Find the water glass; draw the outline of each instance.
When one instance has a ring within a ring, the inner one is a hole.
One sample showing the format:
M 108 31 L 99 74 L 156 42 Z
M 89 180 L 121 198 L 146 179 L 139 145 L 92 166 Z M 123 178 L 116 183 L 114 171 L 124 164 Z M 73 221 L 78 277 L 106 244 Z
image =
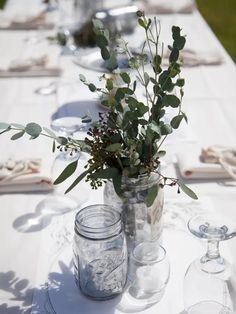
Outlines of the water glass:
M 120 215 L 112 206 L 100 204 L 96 204 L 84 208 L 77 213 L 75 221 L 74 250 L 74 267 L 76 283 L 83 294 L 94 299 L 101 300 L 110 299 L 123 292 L 124 287 L 126 283 L 127 273 L 127 248 L 121 222 Z
M 166 253 L 165 249 L 156 242 L 142 242 L 134 248 L 130 258 L 130 276 L 129 280 L 131 283 L 128 289 L 130 296 L 134 298 L 140 302 L 142 301 L 146 304 L 152 304 L 160 301 L 164 294 L 166 286 L 168 282 L 170 273 L 170 267 L 168 259 Z

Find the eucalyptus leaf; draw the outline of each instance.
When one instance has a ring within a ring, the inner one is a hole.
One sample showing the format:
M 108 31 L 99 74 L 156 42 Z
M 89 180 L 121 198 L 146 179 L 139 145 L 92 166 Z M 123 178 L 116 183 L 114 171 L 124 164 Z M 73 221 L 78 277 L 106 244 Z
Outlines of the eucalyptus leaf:
M 170 125 L 166 124 L 165 124 L 161 126 L 161 133 L 162 135 L 166 135 L 171 134 L 173 130 L 172 129 Z
M 110 57 L 106 62 L 106 68 L 110 71 L 112 72 L 114 70 L 118 67 L 117 56 L 116 58 L 116 53 L 112 52 L 110 53 Z
M 53 131 L 45 127 L 43 127 L 43 130 L 49 135 L 55 139 L 57 137 Z
M 16 123 L 12 123 L 11 126 L 19 129 L 23 129 L 21 130 L 25 129 L 25 126 L 21 124 Z
M 147 206 L 147 207 L 151 207 L 153 204 L 158 194 L 159 186 L 156 184 L 154 185 L 150 188 L 148 189 L 148 193 L 146 199 L 145 198 L 145 202 Z
M 142 18 L 139 18 L 138 21 L 139 25 L 145 29 L 147 28 L 147 25 Z
M 32 122 L 33 123 L 28 123 L 25 128 L 25 132 L 30 135 L 32 139 L 33 139 L 37 138 L 40 134 L 42 130 L 41 126 L 39 124 Z
M 127 74 L 129 73 L 124 72 L 122 73 L 120 73 L 120 75 L 122 79 L 124 82 L 124 83 L 129 84 L 130 84 L 131 80 L 129 75 Z
M 106 83 L 106 87 L 110 92 L 113 88 L 113 83 L 112 79 L 107 79 Z
M 178 60 L 179 56 L 179 50 L 176 48 L 174 48 L 171 52 L 169 58 L 170 62 L 176 62 Z
M 178 49 L 181 50 L 184 48 L 186 41 L 185 37 L 181 36 L 179 38 L 175 39 L 173 46 L 173 47 Z
M 158 72 L 159 69 L 162 61 L 162 57 L 160 55 L 156 55 L 154 56 L 153 65 L 156 73 L 157 72 Z
M 118 102 L 122 100 L 125 96 L 125 94 L 122 88 L 118 88 L 115 94 L 115 98 Z
M 186 114 L 182 111 L 183 112 L 181 112 L 186 123 L 188 123 L 188 119 Z
M 79 176 L 77 178 L 66 191 L 65 193 L 68 193 L 69 192 L 78 184 L 86 177 L 89 172 L 89 170 L 87 170 L 84 172 Z
M 157 155 L 158 157 L 162 157 L 166 155 L 166 151 L 160 150 L 162 151 L 158 151 Z
M 79 78 L 81 82 L 85 83 L 86 82 L 86 78 L 83 74 L 79 74 Z
M 174 40 L 178 40 L 180 36 L 180 31 L 181 31 L 180 27 L 176 26 L 172 26 L 172 37 Z
M 15 133 L 11 138 L 11 140 L 16 140 L 22 137 L 25 133 L 25 132 L 23 129 L 22 131 Z
M 109 60 L 110 58 L 110 54 L 109 50 L 105 47 L 102 47 L 101 50 L 101 55 L 104 61 L 105 60 Z
M 181 114 L 177 116 L 176 116 L 172 119 L 170 125 L 171 123 L 172 128 L 177 129 L 179 126 L 184 116 Z
M 91 117 L 87 117 L 82 119 L 82 123 L 90 123 L 92 121 Z
M 121 195 L 122 190 L 121 187 L 122 181 L 122 177 L 120 173 L 119 172 L 114 176 L 112 178 L 113 186 L 115 191 L 117 195 Z
M 180 78 L 181 79 L 177 79 L 176 84 L 177 86 L 182 87 L 185 85 L 185 80 Z
M 4 122 L 0 122 L 0 129 L 6 129 L 10 127 L 10 124 Z
M 92 19 L 92 22 L 95 29 L 99 29 L 99 30 L 104 28 L 104 26 L 101 20 L 97 19 Z
M 102 34 L 98 34 L 96 37 L 96 42 L 98 47 L 101 48 L 105 47 L 108 45 L 108 41 L 107 38 L 103 35 Z
M 163 98 L 163 102 L 165 106 L 170 106 L 174 108 L 175 108 L 179 107 L 180 103 L 180 101 L 178 97 L 174 95 L 165 95 Z
M 95 178 L 107 179 L 111 179 L 113 178 L 119 174 L 119 170 L 117 168 L 111 167 L 109 167 L 98 171 L 92 175 L 94 179 Z
M 53 141 L 52 152 L 54 153 L 56 149 L 56 141 L 55 140 Z
M 171 91 L 173 89 L 174 85 L 172 82 L 170 75 L 171 74 L 167 71 L 164 71 L 159 77 L 159 82 L 161 86 L 164 91 Z
M 68 139 L 64 137 L 60 136 L 61 137 L 57 137 L 56 140 L 60 145 L 66 145 L 68 143 Z
M 144 72 L 144 79 L 145 85 L 146 87 L 149 83 L 150 82 L 150 78 L 147 72 Z
M 74 173 L 76 169 L 78 164 L 78 160 L 74 161 L 67 166 L 59 176 L 54 182 L 55 185 L 59 184 L 63 182 Z
M 95 92 L 97 89 L 95 85 L 91 83 L 88 85 L 88 87 L 91 92 Z
M 138 59 L 139 58 L 131 57 L 129 60 L 129 67 L 133 69 L 138 69 L 140 65 L 140 63 Z
M 180 184 L 179 185 L 180 189 L 187 195 L 191 198 L 195 200 L 199 199 L 197 198 L 199 197 L 195 194 L 196 193 L 189 188 L 189 187 L 182 183 Z

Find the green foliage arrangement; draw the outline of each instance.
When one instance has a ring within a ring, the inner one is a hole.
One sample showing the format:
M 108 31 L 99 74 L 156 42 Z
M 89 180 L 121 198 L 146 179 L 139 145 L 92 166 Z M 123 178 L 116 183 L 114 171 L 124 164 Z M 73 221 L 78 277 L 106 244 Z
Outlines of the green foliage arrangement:
M 97 87 L 86 79 L 84 75 L 80 75 L 80 80 L 94 93 L 99 93 L 102 97 L 101 103 L 109 110 L 99 114 L 99 120 L 89 129 L 88 136 L 83 142 L 69 138 L 58 137 L 50 130 L 32 122 L 25 126 L 4 123 L 0 124 L 3 133 L 13 130 L 18 131 L 10 139 L 15 140 L 26 134 L 30 135 L 33 140 L 41 135 L 53 138 L 53 152 L 56 148 L 70 150 L 80 150 L 90 152 L 90 157 L 84 171 L 66 191 L 67 193 L 73 188 L 85 177 L 95 189 L 107 180 L 111 179 L 118 196 L 121 192 L 122 177 L 137 178 L 141 175 L 148 175 L 154 171 L 159 172 L 160 158 L 165 154 L 162 146 L 167 137 L 177 128 L 184 119 L 187 123 L 187 118 L 181 107 L 182 100 L 184 93 L 183 89 L 185 81 L 180 75 L 181 71 L 181 63 L 179 59 L 180 50 L 184 48 L 186 39 L 181 33 L 181 29 L 177 26 L 172 27 L 173 44 L 169 47 L 169 66 L 162 67 L 163 53 L 163 44 L 159 43 L 160 31 L 160 25 L 156 18 L 152 19 L 147 18 L 143 12 L 137 11 L 138 24 L 143 29 L 145 37 L 141 51 L 137 54 L 133 54 L 128 45 L 122 38 L 118 39 L 119 47 L 114 49 L 109 33 L 98 20 L 93 21 L 97 45 L 101 51 L 101 55 L 111 73 L 102 75 L 103 87 Z M 180 183 L 178 179 L 166 177 L 160 173 L 160 184 L 156 188 L 156 193 L 149 193 L 155 197 L 158 190 L 166 185 L 177 186 L 177 192 L 181 190 L 194 199 L 198 199 L 196 194 L 185 185 Z M 68 165 L 54 183 L 60 184 L 75 172 L 78 160 Z M 117 70 L 119 63 L 117 49 L 126 55 L 129 71 Z M 166 123 L 165 117 L 167 108 L 173 110 L 175 114 L 170 123 Z M 145 95 L 145 102 L 140 101 L 136 95 L 136 89 L 142 88 Z M 147 202 L 151 204 L 154 199 Z M 120 84 L 116 85 L 118 80 Z

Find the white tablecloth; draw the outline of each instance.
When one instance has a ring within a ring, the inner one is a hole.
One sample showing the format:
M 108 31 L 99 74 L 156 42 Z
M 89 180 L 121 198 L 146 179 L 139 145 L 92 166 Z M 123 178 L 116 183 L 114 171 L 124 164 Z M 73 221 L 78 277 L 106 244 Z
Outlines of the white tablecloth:
M 77 312 L 73 307 L 78 303 L 67 304 L 68 298 L 63 302 L 63 294 L 72 283 L 63 277 L 66 272 L 68 252 L 73 232 L 74 211 L 62 214 L 40 212 L 37 204 L 50 195 L 37 193 L 26 194 L 0 195 L 0 313 L 7 314 L 30 313 L 33 299 L 33 313 L 81 314 L 102 313 L 119 313 L 123 311 L 121 306 L 115 305 L 118 301 L 107 302 L 98 304 L 80 297 Z M 168 149 L 166 173 L 176 175 L 176 170 L 173 164 L 175 148 L 184 140 L 188 141 L 194 138 L 202 146 L 220 144 L 235 146 L 236 130 L 236 95 L 235 82 L 236 72 L 235 65 L 216 38 L 199 13 L 185 15 L 174 14 L 160 16 L 163 38 L 170 38 L 170 25 L 179 25 L 187 36 L 187 46 L 192 49 L 217 51 L 223 58 L 223 64 L 214 66 L 201 66 L 190 68 L 184 68 L 183 72 L 186 82 L 184 108 L 189 117 L 189 127 L 184 127 L 169 139 L 166 145 Z M 53 78 L 9 78 L 0 80 L 0 120 L 5 121 L 23 123 L 33 121 L 49 127 L 51 118 L 57 109 L 57 102 L 55 94 L 43 97 L 34 93 L 36 89 L 57 80 Z M 171 279 L 164 298 L 160 303 L 142 312 L 147 313 L 178 314 L 183 310 L 182 287 L 184 273 L 189 263 L 204 252 L 202 244 L 189 234 L 186 228 L 176 228 L 177 221 L 173 222 L 173 226 L 165 229 L 163 242 L 166 246 L 172 264 Z M 200 209 L 209 208 L 228 217 L 236 217 L 236 186 L 214 181 L 191 181 L 190 186 L 199 195 Z M 52 159 L 50 140 L 40 139 L 30 142 L 26 139 L 11 142 L 7 134 L 0 137 L 0 158 L 11 155 L 26 157 L 31 156 L 42 156 Z M 37 49 L 24 38 L 35 35 L 36 32 L 0 31 L 0 44 L 1 58 L 9 58 L 24 51 L 25 45 L 31 49 Z M 79 113 L 91 111 L 94 115 L 100 110 L 93 95 L 81 82 L 73 95 L 78 103 Z M 60 64 L 64 70 L 63 77 L 77 80 L 79 73 L 83 73 L 90 81 L 97 81 L 100 74 L 75 65 L 69 56 L 60 58 Z M 80 206 L 102 200 L 102 191 L 91 191 L 88 185 L 82 183 L 74 192 L 79 200 Z M 222 250 L 232 262 L 236 264 L 236 240 L 234 239 L 222 244 Z M 49 273 L 58 274 L 60 286 L 57 294 L 45 285 Z M 6 10 L 23 10 L 34 1 L 9 0 Z M 175 191 L 166 189 L 166 204 L 176 197 Z M 185 199 L 180 197 L 179 211 L 188 207 Z M 56 46 L 48 46 L 46 52 L 52 55 Z M 67 307 L 66 313 L 57 303 L 59 299 Z M 129 40 L 135 42 L 134 34 Z M 63 261 L 59 269 L 58 260 Z M 66 280 L 63 288 L 63 278 Z M 64 112 L 69 108 L 64 107 Z

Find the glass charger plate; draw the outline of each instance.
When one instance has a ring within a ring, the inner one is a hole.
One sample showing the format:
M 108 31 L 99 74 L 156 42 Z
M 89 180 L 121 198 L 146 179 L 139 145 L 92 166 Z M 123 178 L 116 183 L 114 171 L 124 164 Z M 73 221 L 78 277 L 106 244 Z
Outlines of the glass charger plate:
M 189 264 L 195 257 L 196 253 L 203 249 L 202 243 L 194 238 L 187 232 L 165 230 L 163 238 L 164 246 L 167 250 L 171 262 L 172 274 L 165 294 L 162 300 L 158 303 L 152 306 L 148 305 L 143 302 L 138 301 L 125 293 L 123 295 L 107 301 L 94 301 L 82 295 L 75 283 L 73 272 L 72 249 L 70 245 L 64 248 L 54 261 L 50 269 L 48 276 L 48 296 L 54 313 L 59 314 L 88 314 L 93 313 L 100 314 L 137 313 L 145 310 L 145 314 L 150 314 L 159 312 L 163 314 L 175 314 L 179 313 L 183 310 L 182 297 L 182 285 L 184 274 Z M 172 299 L 176 294 L 177 290 L 179 295 Z M 181 250 L 184 254 L 180 254 Z M 169 302 L 170 298 L 173 302 Z
M 58 256 L 55 260 L 52 266 L 48 275 L 48 296 L 50 300 L 51 305 L 53 309 L 56 314 L 66 314 L 64 313 L 73 314 L 84 314 L 88 313 L 105 314 L 113 313 L 114 309 L 116 305 L 119 300 L 119 298 L 114 299 L 106 301 L 94 301 L 82 295 L 75 282 L 73 271 L 72 246 L 67 246 Z
M 111 72 L 107 69 L 105 61 L 101 58 L 100 50 L 96 48 L 88 48 L 86 49 L 80 49 L 76 56 L 75 56 L 73 60 L 74 64 L 78 65 L 84 68 L 99 72 L 104 72 L 109 73 Z M 121 69 L 128 69 L 128 60 L 126 56 L 124 55 L 119 55 L 118 62 L 118 68 Z

